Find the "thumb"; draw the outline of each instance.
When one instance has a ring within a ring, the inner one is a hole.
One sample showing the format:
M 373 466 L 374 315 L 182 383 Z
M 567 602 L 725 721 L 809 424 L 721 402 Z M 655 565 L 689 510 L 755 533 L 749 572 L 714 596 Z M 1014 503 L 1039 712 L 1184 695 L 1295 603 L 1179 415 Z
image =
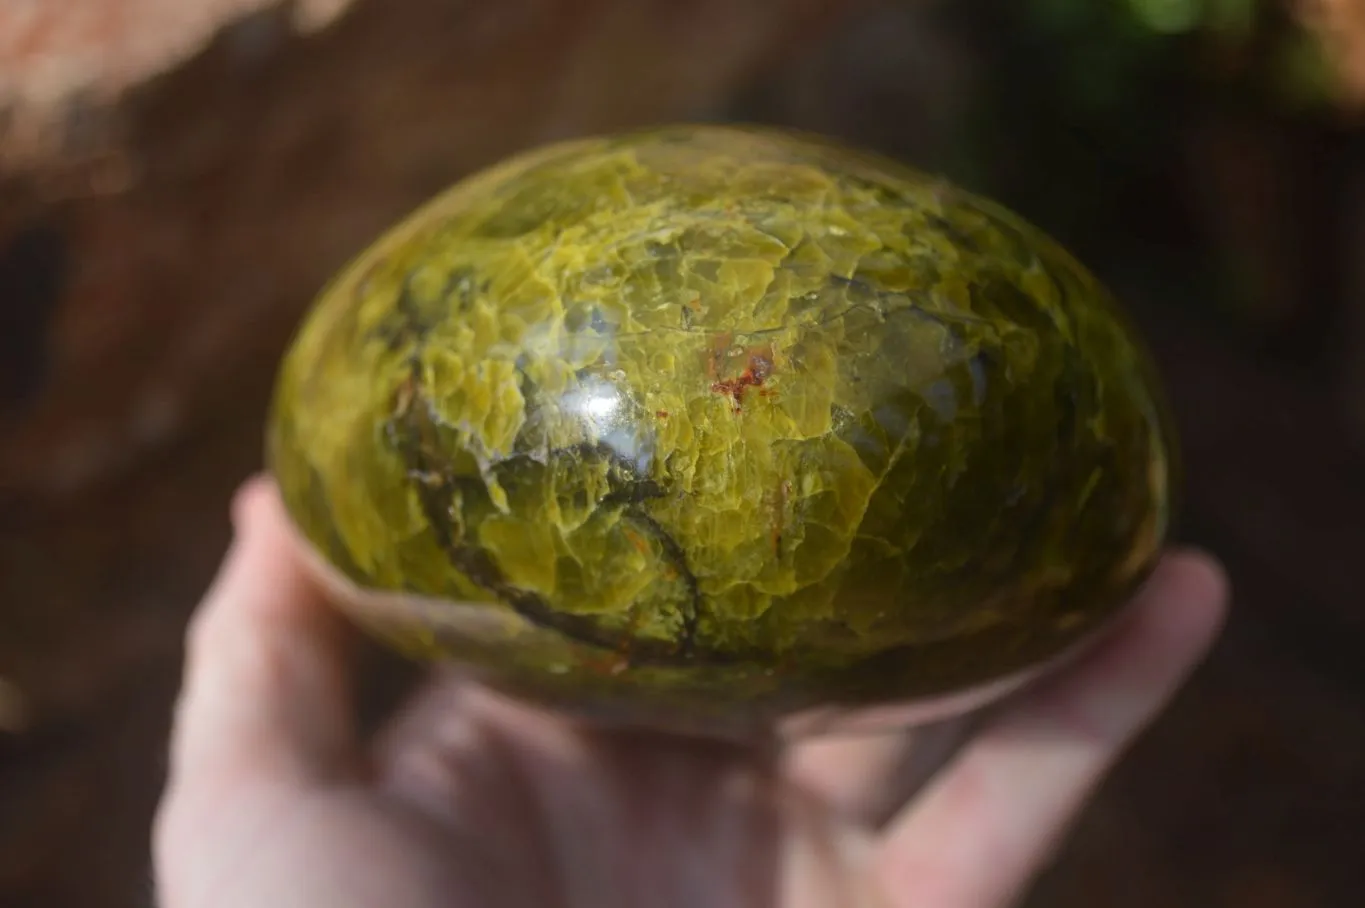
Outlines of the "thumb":
M 304 568 L 297 543 L 273 483 L 257 478 L 242 488 L 232 505 L 236 536 L 218 575 L 191 622 L 187 637 L 184 681 L 171 743 L 170 780 L 173 790 L 210 786 L 217 790 L 255 783 L 313 785 L 339 780 L 354 771 L 358 749 L 350 699 L 345 623 L 330 607 Z

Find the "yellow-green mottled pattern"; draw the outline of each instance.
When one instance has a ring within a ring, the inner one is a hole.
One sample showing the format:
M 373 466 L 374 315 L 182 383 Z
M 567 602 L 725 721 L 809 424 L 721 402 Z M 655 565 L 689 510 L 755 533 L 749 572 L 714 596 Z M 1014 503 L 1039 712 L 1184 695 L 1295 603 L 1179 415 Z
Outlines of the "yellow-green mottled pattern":
M 768 699 L 781 707 L 921 694 L 988 679 L 1054 654 L 1108 617 L 1150 569 L 1168 525 L 1169 437 L 1149 364 L 1102 287 L 1062 249 L 1009 213 L 934 178 L 818 139 L 759 129 L 681 127 L 553 145 L 461 182 L 384 237 L 325 290 L 282 367 L 269 458 L 297 524 L 327 559 L 360 586 L 484 604 L 513 628 L 499 645 L 426 619 L 386 633 L 502 671 L 519 686 L 555 696 L 724 702 Z

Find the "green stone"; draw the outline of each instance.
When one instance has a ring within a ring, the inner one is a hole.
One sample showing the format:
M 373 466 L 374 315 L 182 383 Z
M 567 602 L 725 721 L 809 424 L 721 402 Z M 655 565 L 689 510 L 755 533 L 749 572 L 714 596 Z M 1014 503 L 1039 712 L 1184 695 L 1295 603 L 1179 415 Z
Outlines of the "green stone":
M 761 721 L 806 708 L 890 703 L 960 691 L 1047 662 L 1106 624 L 1152 568 L 1170 523 L 1171 433 L 1150 361 L 1108 292 L 1062 248 L 1016 216 L 945 181 L 822 139 L 764 129 L 686 126 L 563 143 L 531 152 L 465 180 L 417 211 L 349 265 L 322 293 L 283 364 L 270 426 L 268 460 L 300 532 L 348 589 L 381 593 L 351 609 L 363 624 L 411 655 L 457 660 L 517 694 L 610 715 L 712 724 Z

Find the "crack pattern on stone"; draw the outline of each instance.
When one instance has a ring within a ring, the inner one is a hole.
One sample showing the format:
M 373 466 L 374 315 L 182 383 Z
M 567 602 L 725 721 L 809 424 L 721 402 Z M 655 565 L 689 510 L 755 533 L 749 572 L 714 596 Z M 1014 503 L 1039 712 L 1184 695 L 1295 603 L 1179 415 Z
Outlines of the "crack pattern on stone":
M 683 127 L 551 145 L 465 181 L 358 258 L 321 298 L 281 371 L 270 457 L 293 515 L 309 538 L 360 586 L 508 609 L 537 632 L 495 657 L 539 679 L 552 663 L 567 686 L 629 670 L 672 692 L 705 689 L 720 701 L 762 690 L 794 698 L 942 689 L 995 677 L 1059 651 L 1110 616 L 1152 567 L 1170 521 L 1170 433 L 1153 368 L 1103 287 L 1051 239 L 997 206 L 906 168 L 825 142 L 761 129 Z

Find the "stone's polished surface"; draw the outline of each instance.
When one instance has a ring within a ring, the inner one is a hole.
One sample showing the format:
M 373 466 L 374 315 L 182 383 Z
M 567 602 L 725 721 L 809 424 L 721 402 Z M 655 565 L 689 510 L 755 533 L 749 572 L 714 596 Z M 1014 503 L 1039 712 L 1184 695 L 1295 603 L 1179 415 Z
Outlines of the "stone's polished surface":
M 560 144 L 526 154 L 456 185 L 381 239 L 326 288 L 282 366 L 270 435 L 269 460 L 300 530 L 347 588 L 355 615 L 410 653 L 463 660 L 509 690 L 606 715 L 704 727 L 758 722 L 801 709 L 889 703 L 957 692 L 1039 665 L 1101 627 L 1152 567 L 1170 520 L 1171 438 L 1151 366 L 1103 287 L 1062 249 L 1010 213 L 944 182 L 822 139 L 754 128 L 688 126 Z

